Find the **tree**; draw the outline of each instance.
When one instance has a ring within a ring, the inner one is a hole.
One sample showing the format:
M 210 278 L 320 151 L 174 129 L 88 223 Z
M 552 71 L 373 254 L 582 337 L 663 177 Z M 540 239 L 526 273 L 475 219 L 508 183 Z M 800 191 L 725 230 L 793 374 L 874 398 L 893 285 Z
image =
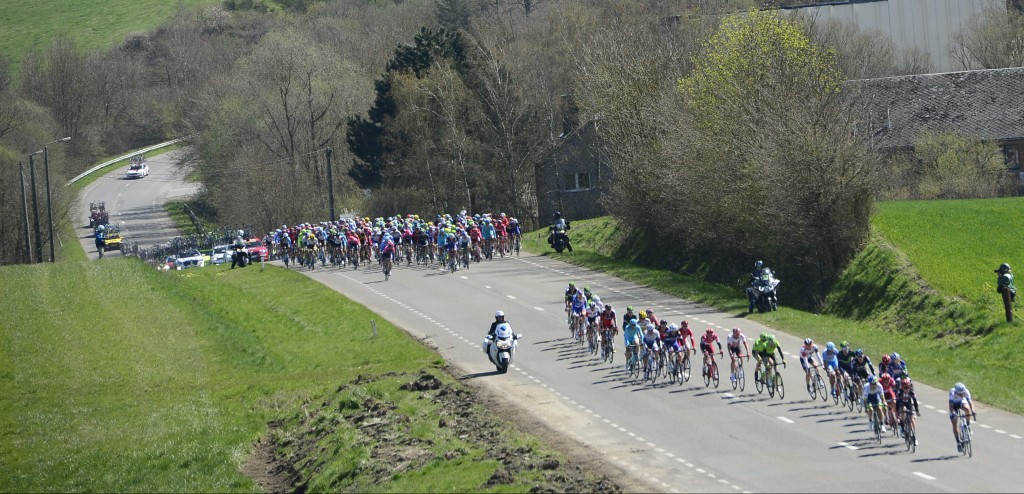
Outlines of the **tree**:
M 84 144 L 76 139 L 83 135 L 87 124 L 93 115 L 94 94 L 92 85 L 87 83 L 91 77 L 88 68 L 87 57 L 78 51 L 73 41 L 67 38 L 57 38 L 49 46 L 45 52 L 29 54 L 22 65 L 22 79 L 21 88 L 28 98 L 50 109 L 61 128 L 61 134 L 73 137 L 69 149 L 81 149 Z
M 912 167 L 918 177 L 916 199 L 951 199 L 997 197 L 1012 194 L 1015 176 L 1008 171 L 1002 155 L 996 146 L 976 139 L 951 132 L 940 133 L 925 131 L 915 140 Z
M 852 110 L 855 95 L 840 92 L 843 75 L 838 69 L 835 52 L 816 47 L 796 23 L 780 18 L 776 12 L 754 12 L 724 18 L 717 33 L 707 42 L 704 54 L 695 60 L 695 70 L 679 84 L 687 99 L 691 143 L 685 161 L 670 171 L 670 182 L 680 188 L 682 197 L 714 199 L 686 201 L 677 215 L 695 247 L 735 261 L 757 257 L 768 257 L 790 274 L 791 285 L 807 290 L 811 297 L 795 303 L 813 308 L 867 236 L 871 200 L 876 180 L 877 160 L 868 144 L 868 136 L 855 132 L 858 112 Z
M 996 8 L 983 12 L 969 22 L 966 32 L 958 32 L 953 39 L 953 55 L 965 70 L 1003 68 L 1024 66 L 1024 14 L 1016 11 Z

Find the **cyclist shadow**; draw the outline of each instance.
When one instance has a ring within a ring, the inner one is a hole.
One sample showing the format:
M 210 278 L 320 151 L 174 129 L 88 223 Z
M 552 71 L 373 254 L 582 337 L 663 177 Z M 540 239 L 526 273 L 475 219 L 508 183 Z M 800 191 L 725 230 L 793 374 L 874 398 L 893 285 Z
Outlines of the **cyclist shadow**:
M 363 282 L 364 285 L 374 284 L 379 283 L 383 283 L 386 281 L 384 280 L 374 280 L 376 281 L 371 281 Z
M 947 455 L 933 458 L 922 458 L 911 460 L 911 462 L 916 463 L 922 462 L 943 461 L 947 461 L 957 459 L 962 455 Z

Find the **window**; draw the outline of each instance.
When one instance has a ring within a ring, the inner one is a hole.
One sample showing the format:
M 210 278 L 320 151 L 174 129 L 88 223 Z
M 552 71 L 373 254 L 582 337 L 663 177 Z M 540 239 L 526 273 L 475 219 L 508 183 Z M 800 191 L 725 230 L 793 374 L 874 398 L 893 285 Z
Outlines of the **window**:
M 590 172 L 582 172 L 580 173 L 573 173 L 565 174 L 565 191 L 582 191 L 591 189 L 590 176 Z

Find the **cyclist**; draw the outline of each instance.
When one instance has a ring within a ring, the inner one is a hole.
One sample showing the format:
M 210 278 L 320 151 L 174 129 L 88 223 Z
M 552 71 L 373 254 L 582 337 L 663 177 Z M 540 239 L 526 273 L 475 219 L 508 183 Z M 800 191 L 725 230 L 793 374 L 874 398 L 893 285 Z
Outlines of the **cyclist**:
M 755 342 L 753 348 L 754 355 L 757 363 L 757 368 L 761 370 L 761 375 L 764 376 L 768 373 L 768 360 L 770 359 L 773 367 L 777 366 L 777 362 L 775 357 L 776 353 L 782 361 L 784 366 L 786 365 L 781 347 L 774 336 L 766 332 L 760 334 L 759 338 Z M 763 382 L 767 382 L 766 378 Z
M 736 371 L 738 364 L 738 360 L 745 354 L 748 362 L 750 350 L 745 336 L 738 327 L 734 327 L 731 332 L 727 337 L 726 344 L 731 358 L 730 379 L 733 383 L 736 379 Z M 739 349 L 742 343 L 743 352 Z
M 804 345 L 800 348 L 799 355 L 799 360 L 802 367 L 805 372 L 805 383 L 809 393 L 812 385 L 811 380 L 811 367 L 815 368 L 822 364 L 818 348 L 813 342 L 812 338 L 805 338 Z
M 824 367 L 829 377 L 830 385 L 832 390 L 832 396 L 836 396 L 836 375 L 839 369 L 839 352 L 834 343 L 830 341 L 826 345 L 826 350 L 821 353 L 821 359 Z
M 626 350 L 626 368 L 628 369 L 630 359 L 635 353 L 638 348 L 642 334 L 642 330 L 640 327 L 636 318 L 633 318 L 623 325 L 624 343 Z
M 895 428 L 897 423 L 896 406 L 895 402 L 896 398 L 896 382 L 892 375 L 886 372 L 879 373 L 878 381 L 883 387 L 883 391 L 887 408 L 887 421 L 891 426 Z
M 713 343 L 718 345 L 719 353 L 722 353 L 722 345 L 717 335 L 713 329 L 709 327 L 701 338 L 700 341 L 700 346 L 703 356 L 703 375 L 707 374 L 709 365 L 709 361 L 713 358 L 714 351 L 712 345 Z
M 582 292 L 577 290 L 570 303 L 570 321 L 573 325 L 573 331 L 579 331 L 579 326 L 583 324 L 583 319 L 585 315 L 586 300 Z
M 648 352 L 653 352 L 658 353 L 661 349 L 661 341 L 660 336 L 654 324 L 648 323 L 642 339 L 643 347 L 643 351 L 641 354 L 641 358 L 643 365 L 643 369 L 647 372 L 647 360 Z
M 905 360 L 903 360 L 900 354 L 894 351 L 890 356 L 893 369 L 892 375 L 895 377 L 904 373 L 908 373 L 907 368 L 907 364 Z
M 892 366 L 892 361 L 891 356 L 887 354 L 883 354 L 880 360 L 880 364 L 878 368 L 878 373 L 880 377 L 881 374 L 888 373 L 894 376 L 896 375 L 896 373 Z
M 394 260 L 396 251 L 396 246 L 390 234 L 383 237 L 379 247 L 379 251 L 381 254 L 381 258 L 382 264 Z
M 105 248 L 105 235 L 106 237 L 105 229 L 106 229 L 105 225 L 99 225 L 95 231 L 95 246 L 97 250 L 100 260 L 103 256 Z
M 617 332 L 616 317 L 616 313 L 612 308 L 611 304 L 606 304 L 600 315 L 600 324 L 602 341 L 607 343 L 612 352 L 614 352 L 614 336 Z
M 896 394 L 896 399 L 897 415 L 902 422 L 903 416 L 903 411 L 908 410 L 912 408 L 915 414 L 910 414 L 910 426 L 915 428 L 915 415 L 920 416 L 919 406 L 914 389 L 912 380 L 908 377 L 904 376 L 899 381 L 899 385 Z M 915 445 L 918 445 L 918 442 L 915 434 Z
M 959 453 L 963 451 L 963 446 L 958 425 L 958 418 L 957 411 L 963 409 L 968 425 L 972 416 L 976 419 L 976 415 L 971 398 L 970 392 L 963 383 L 959 382 L 949 391 L 949 404 L 950 418 Z
M 846 340 L 840 343 L 840 348 L 837 357 L 840 373 L 840 377 L 843 381 L 845 386 L 849 386 L 850 384 L 849 378 L 854 374 L 853 361 L 856 355 Z
M 864 352 L 862 349 L 857 349 L 854 353 L 855 357 L 852 363 L 854 372 L 854 376 L 862 382 L 866 380 L 869 376 L 873 376 L 875 373 L 875 369 L 869 357 Z
M 667 326 L 664 336 L 662 338 L 663 346 L 668 354 L 668 358 L 674 361 L 677 369 L 681 368 L 682 364 L 680 354 L 682 347 L 680 344 L 680 327 L 674 323 Z
M 627 306 L 626 311 L 623 317 L 622 325 L 625 326 L 628 322 L 630 320 L 638 317 L 634 312 L 633 306 Z
M 689 351 L 695 353 L 696 346 L 693 333 L 686 320 L 682 320 L 680 324 L 680 340 L 683 352 Z M 687 345 L 687 337 L 689 340 L 689 345 Z
M 568 287 L 565 292 L 565 308 L 566 312 L 569 312 L 570 305 L 578 290 L 576 287 L 574 282 L 569 282 Z M 625 326 L 625 320 L 623 324 Z
M 882 433 L 886 432 L 886 427 L 882 419 L 883 416 L 879 408 L 885 408 L 885 403 L 883 397 L 883 386 L 879 383 L 874 375 L 869 375 L 866 383 L 863 388 L 863 398 L 865 405 L 865 410 L 870 421 L 877 420 L 881 427 Z M 874 413 L 877 409 L 879 413 Z

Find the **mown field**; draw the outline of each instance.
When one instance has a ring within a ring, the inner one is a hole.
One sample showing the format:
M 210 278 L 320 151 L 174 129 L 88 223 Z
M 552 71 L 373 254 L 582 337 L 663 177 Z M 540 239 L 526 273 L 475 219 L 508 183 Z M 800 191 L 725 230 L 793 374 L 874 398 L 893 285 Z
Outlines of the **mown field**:
M 798 337 L 813 337 L 817 342 L 849 340 L 854 347 L 861 347 L 877 362 L 881 354 L 899 351 L 909 362 L 912 377 L 942 389 L 958 381 L 967 382 L 979 401 L 1018 413 L 1024 413 L 1024 389 L 1018 377 L 1024 372 L 1024 363 L 1010 353 L 1024 343 L 1021 320 L 1007 325 L 994 291 L 995 276 L 992 270 L 1002 262 L 1024 266 L 1020 228 L 1009 226 L 1024 224 L 1024 198 L 977 201 L 933 201 L 929 203 L 881 203 L 869 244 L 851 265 L 829 298 L 830 309 L 821 315 L 785 308 L 785 297 L 798 295 L 780 291 L 781 310 L 772 313 L 746 315 L 746 300 L 740 288 L 708 283 L 690 276 L 639 266 L 631 257 L 612 254 L 637 249 L 621 249 L 624 230 L 609 217 L 573 222 L 573 253 L 555 254 L 545 242 L 546 231 L 528 233 L 523 244 L 529 251 L 546 253 L 568 262 L 597 269 L 751 319 Z M 1005 227 L 989 233 L 995 223 Z
M 152 29 L 168 18 L 176 11 L 178 2 L 162 0 L 42 1 L 0 0 L 0 54 L 11 58 L 16 73 L 23 56 L 31 50 L 43 48 L 58 36 L 65 36 L 74 41 L 79 49 L 87 52 L 104 49 L 123 40 L 128 33 Z M 186 5 L 215 4 L 216 0 L 179 0 Z
M 5 297 L 0 309 L 0 421 L 4 432 L 0 441 L 0 491 L 201 492 L 258 490 L 242 470 L 255 442 L 273 423 L 274 454 L 296 471 L 289 482 L 316 490 L 404 490 L 424 488 L 444 492 L 482 490 L 499 466 L 482 443 L 467 438 L 450 418 L 450 428 L 437 428 L 440 405 L 423 394 L 399 392 L 398 385 L 409 376 L 437 375 L 449 396 L 465 397 L 455 380 L 440 369 L 445 362 L 397 328 L 344 297 L 293 271 L 271 267 L 232 270 L 212 267 L 163 274 L 133 258 L 0 268 Z M 374 423 L 395 423 L 393 444 L 415 444 L 417 463 L 408 463 L 401 474 L 388 474 L 389 465 L 373 465 L 377 442 L 346 421 L 373 414 Z M 501 481 L 496 489 L 526 491 L 542 477 L 526 467 Z M 543 454 L 535 440 L 525 436 L 508 442 L 528 453 Z M 292 464 L 298 443 L 317 446 L 301 464 Z M 369 320 L 376 319 L 378 334 L 373 336 Z

